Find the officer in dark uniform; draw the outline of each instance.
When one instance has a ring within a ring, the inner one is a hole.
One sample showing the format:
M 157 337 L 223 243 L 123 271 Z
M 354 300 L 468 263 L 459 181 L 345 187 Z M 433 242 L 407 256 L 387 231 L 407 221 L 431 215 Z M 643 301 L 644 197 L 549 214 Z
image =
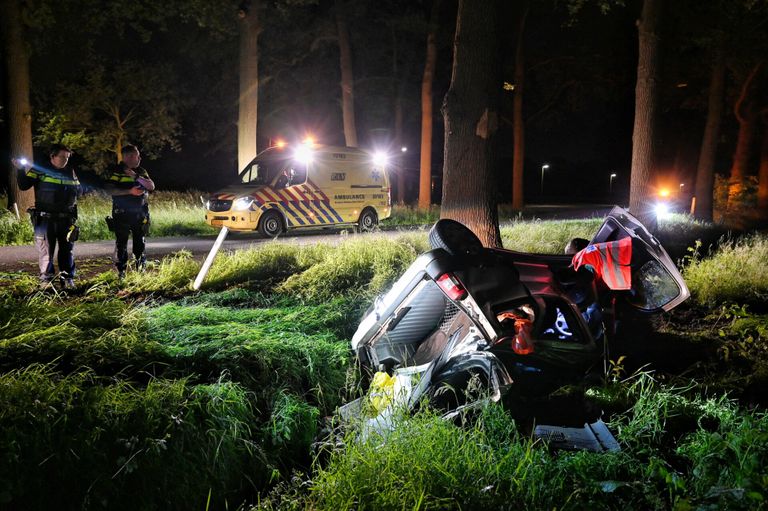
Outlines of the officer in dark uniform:
M 74 170 L 67 167 L 71 151 L 67 146 L 55 144 L 49 150 L 50 168 L 31 165 L 18 158 L 12 161 L 17 170 L 17 179 L 20 190 L 25 190 L 34 187 L 35 199 L 35 206 L 29 210 L 34 229 L 34 240 L 38 252 L 41 287 L 46 287 L 52 282 L 55 276 L 53 257 L 58 243 L 58 265 L 64 289 L 74 289 L 75 265 L 73 251 L 74 242 L 78 236 L 79 230 L 76 225 L 77 215 L 76 200 L 81 191 L 80 184 Z
M 146 261 L 144 236 L 148 233 L 150 220 L 147 197 L 149 192 L 153 191 L 155 187 L 146 170 L 139 166 L 141 159 L 139 149 L 134 145 L 126 145 L 121 150 L 122 162 L 110 169 L 106 178 L 105 187 L 112 196 L 113 205 L 110 229 L 114 231 L 116 236 L 116 246 L 113 260 L 116 266 L 119 278 L 124 277 L 128 261 L 128 251 L 127 246 L 129 235 L 133 238 L 132 246 L 137 270 L 143 269 Z

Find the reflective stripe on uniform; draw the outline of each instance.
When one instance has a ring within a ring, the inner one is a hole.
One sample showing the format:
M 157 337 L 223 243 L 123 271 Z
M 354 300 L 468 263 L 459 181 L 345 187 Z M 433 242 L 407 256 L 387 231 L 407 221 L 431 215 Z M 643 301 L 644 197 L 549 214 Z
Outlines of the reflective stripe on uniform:
M 61 178 L 53 177 L 43 173 L 39 173 L 31 169 L 26 172 L 27 177 L 39 180 L 41 182 L 64 185 L 75 186 L 80 186 L 79 180 L 71 178 Z

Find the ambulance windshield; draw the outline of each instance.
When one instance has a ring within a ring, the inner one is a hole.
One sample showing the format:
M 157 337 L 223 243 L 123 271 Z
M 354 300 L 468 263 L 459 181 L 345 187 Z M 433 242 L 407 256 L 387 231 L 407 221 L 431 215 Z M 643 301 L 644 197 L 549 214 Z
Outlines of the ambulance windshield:
M 258 185 L 263 185 L 270 184 L 277 175 L 291 163 L 291 158 L 287 158 L 283 156 L 279 158 L 256 158 L 249 163 L 239 174 L 240 182 Z

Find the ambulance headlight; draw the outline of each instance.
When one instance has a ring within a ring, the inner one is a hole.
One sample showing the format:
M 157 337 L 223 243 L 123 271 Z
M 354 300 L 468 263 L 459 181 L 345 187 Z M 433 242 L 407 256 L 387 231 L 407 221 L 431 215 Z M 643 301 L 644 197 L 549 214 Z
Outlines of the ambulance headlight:
M 378 167 L 382 167 L 388 164 L 389 158 L 387 154 L 380 151 L 376 151 L 373 156 L 373 164 Z
M 313 151 L 311 147 L 306 144 L 302 144 L 295 149 L 294 155 L 294 159 L 299 162 L 306 165 L 312 162 L 313 156 Z
M 661 220 L 670 218 L 670 213 L 669 206 L 664 203 L 659 203 L 654 207 L 657 219 Z
M 234 201 L 232 206 L 232 210 L 239 211 L 245 210 L 249 208 L 253 203 L 253 199 L 245 197 L 243 198 L 239 198 Z

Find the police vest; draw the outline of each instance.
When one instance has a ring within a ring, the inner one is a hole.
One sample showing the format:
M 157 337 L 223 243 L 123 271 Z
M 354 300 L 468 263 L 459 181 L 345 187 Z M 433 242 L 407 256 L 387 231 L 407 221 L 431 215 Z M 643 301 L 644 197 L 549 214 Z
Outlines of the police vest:
M 137 196 L 131 195 L 112 195 L 114 209 L 130 212 L 138 212 L 147 210 L 148 203 L 147 198 L 148 193 L 146 191 L 141 195 Z M 106 184 L 115 189 L 122 190 L 129 190 L 136 186 L 141 186 L 137 183 L 136 178 L 126 175 L 123 170 L 123 164 L 114 167 L 106 178 Z M 149 179 L 148 172 L 140 166 L 134 169 L 138 177 Z
M 40 168 L 31 168 L 20 172 L 18 181 L 21 189 L 25 190 L 33 185 L 35 189 L 35 207 L 38 211 L 54 213 L 74 213 L 80 184 L 75 174 L 71 169 L 54 170 L 38 167 Z
M 595 268 L 596 275 L 612 290 L 631 290 L 631 269 L 630 264 L 632 253 L 632 244 L 630 236 L 617 241 L 591 244 L 573 256 L 572 264 L 576 271 L 583 265 L 590 265 Z

